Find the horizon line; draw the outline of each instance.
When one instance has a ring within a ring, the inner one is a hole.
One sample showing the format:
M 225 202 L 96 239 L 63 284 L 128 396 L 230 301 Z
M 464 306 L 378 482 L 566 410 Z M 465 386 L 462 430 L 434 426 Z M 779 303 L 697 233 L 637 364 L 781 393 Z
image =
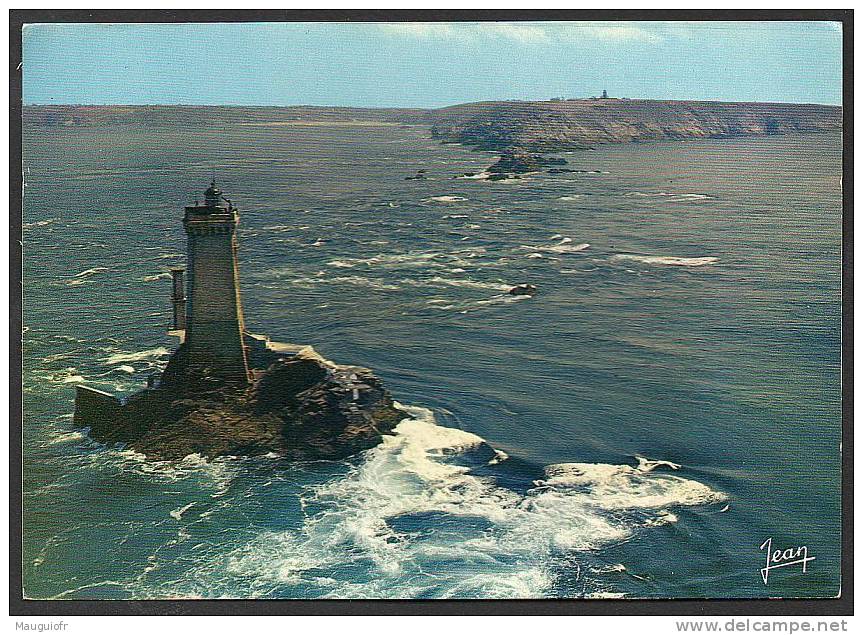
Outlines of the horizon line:
M 662 99 L 619 97 L 578 97 L 576 98 L 529 99 L 494 99 L 453 103 L 441 106 L 365 106 L 322 104 L 261 104 L 215 103 L 205 104 L 193 103 L 118 103 L 27 102 L 21 101 L 22 107 L 37 106 L 109 107 L 204 107 L 259 108 L 343 108 L 363 110 L 438 110 L 457 106 L 473 104 L 500 103 L 516 102 L 521 103 L 563 103 L 577 101 L 634 101 L 714 103 L 741 104 L 771 104 L 810 105 L 840 107 L 844 107 L 844 100 L 839 103 L 817 102 L 731 100 L 709 99 Z

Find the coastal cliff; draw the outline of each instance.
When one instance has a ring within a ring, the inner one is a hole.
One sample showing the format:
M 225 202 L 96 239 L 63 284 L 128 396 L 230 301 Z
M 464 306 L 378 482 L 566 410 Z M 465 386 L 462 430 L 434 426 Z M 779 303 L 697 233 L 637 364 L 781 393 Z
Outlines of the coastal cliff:
M 606 99 L 536 102 L 492 102 L 460 105 L 435 111 L 435 119 L 431 129 L 432 136 L 446 142 L 456 142 L 487 150 L 504 150 L 516 148 L 531 152 L 547 152 L 582 149 L 598 144 L 636 142 L 670 139 L 716 138 L 784 134 L 794 132 L 818 132 L 842 128 L 842 108 L 835 106 L 810 104 L 740 103 Z

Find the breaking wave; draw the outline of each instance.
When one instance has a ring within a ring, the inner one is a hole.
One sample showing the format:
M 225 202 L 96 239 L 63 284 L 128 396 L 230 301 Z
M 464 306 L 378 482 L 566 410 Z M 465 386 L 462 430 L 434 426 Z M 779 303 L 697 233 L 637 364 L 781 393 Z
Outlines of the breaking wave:
M 571 238 L 556 235 L 553 239 L 559 239 L 559 242 L 552 244 L 532 246 L 534 245 L 521 245 L 519 249 L 535 252 L 543 252 L 559 254 L 576 253 L 586 250 L 590 247 L 590 243 L 581 243 L 573 245 Z M 533 253 L 530 257 L 536 257 Z
M 627 197 L 652 198 L 663 197 L 669 200 L 680 201 L 693 201 L 710 199 L 715 198 L 708 195 L 696 193 L 680 193 L 658 192 L 648 193 L 635 191 L 624 194 Z
M 191 591 L 221 597 L 235 595 L 238 580 L 249 597 L 372 598 L 376 597 L 425 598 L 519 598 L 553 596 L 562 561 L 570 570 L 580 554 L 624 541 L 638 531 L 677 521 L 671 509 L 721 502 L 727 496 L 695 481 L 653 471 L 665 462 L 637 466 L 573 463 L 547 466 L 543 476 L 518 491 L 499 485 L 493 471 L 505 468 L 507 455 L 493 449 L 480 436 L 461 430 L 437 425 L 430 409 L 400 406 L 411 415 L 346 474 L 323 484 L 309 485 L 300 496 L 306 519 L 298 529 L 264 532 L 224 556 L 227 567 L 214 568 L 211 575 L 235 578 L 226 594 L 210 588 Z M 608 590 L 586 588 L 585 594 Z M 171 515 L 180 516 L 185 509 L 177 508 Z
M 484 282 L 463 278 L 444 278 L 439 276 L 435 276 L 429 280 L 429 284 L 476 289 L 484 289 L 500 291 L 509 291 L 514 285 L 500 282 Z
M 110 365 L 121 364 L 125 362 L 148 361 L 157 360 L 169 355 L 169 351 L 163 347 L 158 347 L 131 353 L 125 352 L 117 353 L 110 355 L 104 362 Z
M 421 201 L 425 203 L 432 202 L 446 203 L 463 202 L 469 200 L 466 198 L 461 196 L 451 195 L 445 195 L 441 196 L 435 196 L 427 198 Z
M 100 266 L 79 272 L 79 273 L 66 280 L 66 285 L 71 286 L 75 286 L 84 284 L 86 280 L 95 275 L 106 272 L 110 270 L 108 267 Z
M 165 279 L 171 279 L 172 274 L 168 272 L 165 272 L 157 274 L 144 276 L 142 279 L 145 282 L 151 282 L 160 280 Z
M 631 261 L 651 265 L 659 265 L 689 267 L 696 267 L 708 265 L 718 262 L 719 258 L 715 257 L 682 257 L 660 256 L 646 256 L 630 254 L 616 254 L 609 259 L 614 262 L 619 261 Z
M 58 218 L 51 218 L 47 219 L 42 220 L 25 223 L 22 224 L 22 229 L 27 229 L 35 227 L 39 227 L 48 225 L 56 221 Z
M 415 251 L 391 254 L 379 254 L 365 258 L 343 258 L 327 261 L 328 266 L 339 268 L 353 268 L 359 266 L 377 267 L 387 269 L 445 268 L 455 265 L 463 266 L 469 264 L 468 259 L 477 257 L 481 250 L 474 252 L 457 251 L 450 253 L 431 251 L 425 252 Z

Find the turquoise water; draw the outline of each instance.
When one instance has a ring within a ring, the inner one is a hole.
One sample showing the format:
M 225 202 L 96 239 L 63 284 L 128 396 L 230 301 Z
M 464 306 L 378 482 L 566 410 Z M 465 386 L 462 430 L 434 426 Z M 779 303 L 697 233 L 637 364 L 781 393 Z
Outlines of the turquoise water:
M 564 156 L 572 168 L 590 171 L 495 183 L 450 177 L 488 166 L 494 155 L 432 142 L 420 127 L 237 126 L 202 130 L 73 128 L 25 130 L 24 586 L 28 598 L 618 597 L 824 597 L 839 593 L 841 140 L 838 134 L 617 145 Z M 144 386 L 146 375 L 163 366 L 171 349 L 168 268 L 183 263 L 182 207 L 201 195 L 212 174 L 241 211 L 240 264 L 247 326 L 276 340 L 309 343 L 333 361 L 373 367 L 413 416 L 379 447 L 345 462 L 285 463 L 274 457 L 153 464 L 127 450 L 98 446 L 72 427 L 73 386 L 79 382 L 127 394 Z M 773 571 L 764 585 L 760 546 L 768 537 L 782 547 L 807 545 L 812 564 Z M 503 290 L 523 281 L 540 287 L 535 298 L 512 298 Z M 428 170 L 429 181 L 404 181 L 419 168 Z

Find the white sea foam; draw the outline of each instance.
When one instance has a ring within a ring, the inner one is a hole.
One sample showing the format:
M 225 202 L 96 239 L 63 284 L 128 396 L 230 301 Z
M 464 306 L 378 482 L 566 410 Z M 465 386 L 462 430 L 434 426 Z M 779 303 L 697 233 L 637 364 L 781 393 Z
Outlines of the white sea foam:
M 652 471 L 657 468 L 665 466 L 673 470 L 679 470 L 681 466 L 672 462 L 663 460 L 654 460 L 639 456 L 635 456 L 638 463 L 637 468 L 639 471 L 646 472 Z
M 589 243 L 572 244 L 572 239 L 568 237 L 564 237 L 559 234 L 551 238 L 552 240 L 559 239 L 557 243 L 545 245 L 521 245 L 519 249 L 535 252 L 542 252 L 560 254 L 577 253 L 585 250 L 591 247 Z
M 510 284 L 497 282 L 482 282 L 464 278 L 444 278 L 439 276 L 435 276 L 428 281 L 433 284 L 465 288 L 486 289 L 500 291 L 507 291 L 514 286 Z
M 650 265 L 662 265 L 671 266 L 694 267 L 709 265 L 718 262 L 719 258 L 715 257 L 684 257 L 662 256 L 648 256 L 629 254 L 616 254 L 609 259 L 614 262 L 619 261 L 632 261 Z
M 552 487 L 559 491 L 572 489 L 596 508 L 608 510 L 644 509 L 660 509 L 678 505 L 701 505 L 725 500 L 723 495 L 698 482 L 664 474 L 652 474 L 627 465 L 615 465 L 570 463 L 547 466 L 546 479 L 537 481 L 537 487 Z
M 236 459 L 220 458 L 209 460 L 198 454 L 190 454 L 180 461 L 150 461 L 146 456 L 131 449 L 113 449 L 108 451 L 89 455 L 89 459 L 95 468 L 110 474 L 116 471 L 138 474 L 161 482 L 172 483 L 184 481 L 192 481 L 198 486 L 211 490 L 211 498 L 218 498 L 224 494 L 242 462 Z
M 156 347 L 158 348 L 149 349 L 141 351 L 128 353 L 129 352 L 116 353 L 109 356 L 105 361 L 108 364 L 120 364 L 124 362 L 131 362 L 149 360 L 155 360 L 168 355 L 169 351 L 163 347 Z
M 102 272 L 110 270 L 108 267 L 96 267 L 89 269 L 85 270 L 79 273 L 74 276 L 76 278 L 88 277 L 96 274 Z
M 84 436 L 82 432 L 78 431 L 73 431 L 54 435 L 53 435 L 49 443 L 53 445 L 80 441 L 84 440 Z
M 488 465 L 496 465 L 508 459 L 509 459 L 509 455 L 505 452 L 501 450 L 495 450 L 495 456 L 487 462 Z
M 636 191 L 623 194 L 627 197 L 650 198 L 667 198 L 671 200 L 686 201 L 692 201 L 710 199 L 715 198 L 708 195 L 696 193 L 680 193 L 658 192 L 643 192 Z
M 377 290 L 398 290 L 400 286 L 361 276 L 341 276 L 327 279 L 320 281 L 327 282 L 349 284 L 353 286 L 359 286 L 366 287 Z
M 302 498 L 306 516 L 302 528 L 264 532 L 226 557 L 227 571 L 218 568 L 218 576 L 228 575 L 249 585 L 249 597 L 271 594 L 273 587 L 297 585 L 303 589 L 318 589 L 316 597 L 538 597 L 551 593 L 556 577 L 555 561 L 628 539 L 634 532 L 677 520 L 671 509 L 688 505 L 701 505 L 723 500 L 726 496 L 700 483 L 675 476 L 642 471 L 627 465 L 572 463 L 549 466 L 534 488 L 523 494 L 498 485 L 494 478 L 474 475 L 469 468 L 458 463 L 459 457 L 482 449 L 485 441 L 473 433 L 437 425 L 428 409 L 400 406 L 411 415 L 345 475 L 322 485 L 309 486 Z M 440 515 L 433 531 L 414 529 L 408 519 Z M 440 567 L 440 562 L 463 561 L 474 566 Z M 505 453 L 497 452 L 489 465 L 504 459 Z
M 70 286 L 77 286 L 82 284 L 91 277 L 100 273 L 109 271 L 109 267 L 99 266 L 101 267 L 96 267 L 79 272 L 66 281 L 66 284 Z
M 476 301 L 475 305 L 486 306 L 508 304 L 512 304 L 530 299 L 531 295 L 520 295 L 500 294 L 502 295 L 497 295 L 491 298 Z
M 424 199 L 422 202 L 431 202 L 448 203 L 463 202 L 469 200 L 466 198 L 461 196 L 451 195 L 444 195 L 442 196 L 435 196 Z
M 173 519 L 179 520 L 182 518 L 183 514 L 196 504 L 194 501 L 188 504 L 170 511 L 169 514 Z
M 167 272 L 145 276 L 141 279 L 145 282 L 149 282 L 156 281 L 164 279 L 169 279 L 172 277 L 171 273 Z
M 82 375 L 76 367 L 68 367 L 61 370 L 44 374 L 35 374 L 34 376 L 52 383 L 61 384 L 72 384 L 84 383 L 87 379 Z
M 407 253 L 380 254 L 367 258 L 345 258 L 329 261 L 327 265 L 342 268 L 350 268 L 358 266 L 373 266 L 385 268 L 412 268 L 432 266 L 436 265 L 443 266 L 444 261 L 459 261 L 458 257 L 436 252 L 405 252 Z
M 37 221 L 22 224 L 22 228 L 25 229 L 36 227 L 46 226 L 55 222 L 58 218 L 48 218 L 50 219 L 45 219 Z

